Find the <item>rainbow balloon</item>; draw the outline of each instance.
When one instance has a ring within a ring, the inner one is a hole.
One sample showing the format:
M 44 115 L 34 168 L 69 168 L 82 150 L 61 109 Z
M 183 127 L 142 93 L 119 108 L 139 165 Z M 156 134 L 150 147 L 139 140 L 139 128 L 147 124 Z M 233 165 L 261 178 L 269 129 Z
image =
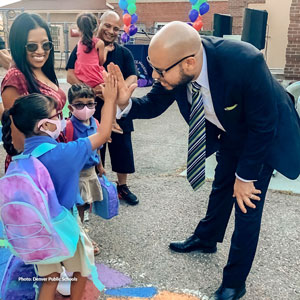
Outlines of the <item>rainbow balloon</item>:
M 136 0 L 119 0 L 119 7 L 123 10 L 123 14 L 124 32 L 121 36 L 122 43 L 126 43 L 130 40 L 130 36 L 132 36 L 136 34 L 138 29 L 136 25 L 135 26 L 136 21 L 137 23 L 138 17 L 136 13 Z
M 203 26 L 202 16 L 208 12 L 210 8 L 209 3 L 208 5 L 207 0 L 189 0 L 192 6 L 192 8 L 189 12 L 189 16 L 190 22 L 187 23 L 192 26 L 198 31 L 200 31 Z M 124 0 L 119 0 L 122 1 Z

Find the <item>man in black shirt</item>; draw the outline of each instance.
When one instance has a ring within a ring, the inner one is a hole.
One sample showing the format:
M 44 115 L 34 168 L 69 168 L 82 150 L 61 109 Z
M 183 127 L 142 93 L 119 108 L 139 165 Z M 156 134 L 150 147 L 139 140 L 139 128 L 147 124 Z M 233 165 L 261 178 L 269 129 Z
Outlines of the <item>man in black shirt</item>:
M 135 172 L 131 137 L 131 133 L 134 129 L 132 120 L 121 119 L 123 120 L 117 120 L 117 122 L 123 130 L 123 134 L 120 134 L 112 132 L 112 142 L 108 144 L 111 159 L 112 171 L 117 172 L 118 182 L 118 190 L 119 198 L 125 200 L 128 204 L 135 205 L 140 201 L 137 198 L 129 189 L 127 185 L 127 174 Z M 107 11 L 101 16 L 97 37 L 104 41 L 105 45 L 113 44 L 114 49 L 107 54 L 107 59 L 104 65 L 105 69 L 109 63 L 112 62 L 119 66 L 128 86 L 137 82 L 137 73 L 133 57 L 130 51 L 126 48 L 117 44 L 115 41 L 118 36 L 121 24 L 119 15 L 112 11 Z M 77 45 L 72 52 L 66 67 L 67 71 L 67 81 L 71 84 L 81 83 L 79 79 L 75 76 L 74 70 L 77 57 Z M 101 114 L 101 110 L 103 103 L 101 90 L 100 86 L 93 89 L 97 96 L 96 100 L 98 104 L 94 115 L 96 119 L 100 120 Z M 106 146 L 105 144 L 101 151 L 101 159 L 104 166 L 105 158 Z

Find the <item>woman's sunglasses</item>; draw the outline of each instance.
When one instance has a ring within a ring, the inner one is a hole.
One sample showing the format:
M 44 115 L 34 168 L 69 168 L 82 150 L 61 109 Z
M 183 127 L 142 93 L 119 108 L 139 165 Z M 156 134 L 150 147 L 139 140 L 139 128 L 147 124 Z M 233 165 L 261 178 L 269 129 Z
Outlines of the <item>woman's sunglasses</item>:
M 90 109 L 91 109 L 95 108 L 97 104 L 96 102 L 91 102 L 93 103 L 86 103 L 88 104 L 82 103 L 71 104 L 71 106 L 72 106 L 76 109 L 80 110 L 84 109 L 85 105 L 86 106 Z
M 39 44 L 37 43 L 29 43 L 25 45 L 26 49 L 30 52 L 34 52 L 38 50 Z M 43 50 L 46 51 L 50 51 L 52 49 L 53 45 L 54 44 L 50 41 L 46 41 L 48 42 L 45 42 L 41 45 Z

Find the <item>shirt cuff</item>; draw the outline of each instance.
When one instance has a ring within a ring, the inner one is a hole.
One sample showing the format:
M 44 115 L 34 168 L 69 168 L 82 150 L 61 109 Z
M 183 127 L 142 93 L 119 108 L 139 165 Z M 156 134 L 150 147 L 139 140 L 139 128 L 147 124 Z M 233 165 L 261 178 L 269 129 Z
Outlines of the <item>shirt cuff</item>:
M 235 173 L 236 178 L 237 178 L 242 181 L 245 182 L 255 182 L 258 180 L 247 180 L 242 178 L 237 175 L 237 173 Z
M 132 101 L 130 97 L 129 102 L 129 104 L 124 108 L 126 109 L 121 110 L 119 106 L 117 106 L 117 110 L 116 117 L 117 119 L 121 119 L 121 118 L 126 116 L 130 111 L 132 107 Z

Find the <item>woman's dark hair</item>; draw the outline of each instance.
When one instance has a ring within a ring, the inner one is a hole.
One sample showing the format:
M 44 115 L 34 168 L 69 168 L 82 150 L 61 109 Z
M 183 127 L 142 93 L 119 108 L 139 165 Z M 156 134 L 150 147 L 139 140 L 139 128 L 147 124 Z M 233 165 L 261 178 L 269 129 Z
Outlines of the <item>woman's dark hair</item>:
M 68 101 L 71 105 L 75 99 L 82 98 L 94 98 L 95 96 L 93 91 L 91 87 L 90 87 L 85 84 L 75 84 L 71 86 L 68 91 Z
M 39 85 L 33 74 L 32 69 L 27 60 L 27 51 L 25 46 L 27 45 L 29 31 L 38 28 L 42 28 L 46 31 L 49 41 L 53 42 L 52 39 L 49 28 L 45 21 L 38 15 L 34 14 L 22 13 L 15 19 L 11 27 L 9 35 L 9 43 L 12 56 L 17 68 L 23 73 L 26 79 L 29 93 L 40 93 Z M 54 50 L 53 47 L 50 51 L 49 56 L 42 68 L 42 70 L 47 77 L 55 84 L 58 86 L 58 81 L 54 69 Z
M 95 15 L 90 13 L 81 13 L 77 18 L 77 25 L 79 29 L 82 33 L 82 42 L 87 48 L 84 53 L 90 53 L 94 46 L 95 46 L 93 40 L 93 34 L 95 30 L 97 27 L 97 19 Z
M 55 108 L 57 107 L 57 103 L 52 97 L 36 93 L 23 96 L 17 99 L 14 104 L 9 110 L 5 110 L 2 116 L 2 126 L 3 124 L 2 133 L 3 133 L 2 137 L 3 145 L 7 153 L 12 156 L 18 154 L 12 143 L 11 128 L 11 120 L 10 116 L 12 116 L 13 122 L 17 129 L 21 132 L 27 137 L 34 135 L 34 129 L 37 122 L 42 119 L 49 117 L 49 113 Z

